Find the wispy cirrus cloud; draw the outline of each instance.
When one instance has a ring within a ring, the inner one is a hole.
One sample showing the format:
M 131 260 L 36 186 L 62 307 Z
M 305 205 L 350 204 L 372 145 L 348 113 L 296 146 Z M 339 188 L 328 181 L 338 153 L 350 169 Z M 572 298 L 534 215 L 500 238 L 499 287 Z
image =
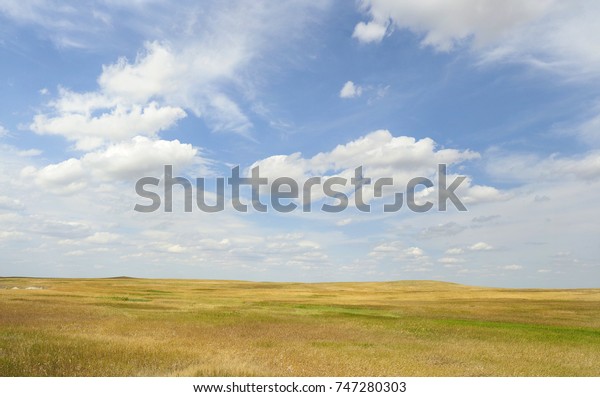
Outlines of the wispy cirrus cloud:
M 453 1 L 433 0 L 421 1 L 399 0 L 361 0 L 358 7 L 371 19 L 367 22 L 358 22 L 352 36 L 364 43 L 381 41 L 386 34 L 393 34 L 393 30 L 408 30 L 421 37 L 421 46 L 445 52 L 467 47 L 476 55 L 479 63 L 515 62 L 558 73 L 569 79 L 599 78 L 600 62 L 600 45 L 596 39 L 600 31 L 594 17 L 600 10 L 600 5 L 592 0 L 578 0 L 567 3 L 553 0 L 513 0 L 500 2 L 491 0 L 463 0 Z

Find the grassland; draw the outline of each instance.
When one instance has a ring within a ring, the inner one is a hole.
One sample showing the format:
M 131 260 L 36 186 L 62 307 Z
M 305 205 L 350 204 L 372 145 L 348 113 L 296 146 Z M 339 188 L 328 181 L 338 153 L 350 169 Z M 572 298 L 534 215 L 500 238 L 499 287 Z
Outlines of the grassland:
M 124 279 L 34 279 L 0 278 L 0 376 L 600 376 L 600 289 L 562 290 L 524 290 L 477 288 L 448 283 L 421 281 L 373 283 L 262 283 L 226 281 Z

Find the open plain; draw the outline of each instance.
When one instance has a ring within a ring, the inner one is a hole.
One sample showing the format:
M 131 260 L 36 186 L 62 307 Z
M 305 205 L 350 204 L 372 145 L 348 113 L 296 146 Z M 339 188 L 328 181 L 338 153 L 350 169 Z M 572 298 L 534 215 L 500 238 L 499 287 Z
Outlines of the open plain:
M 600 376 L 600 289 L 549 290 L 480 288 L 433 281 L 409 281 L 366 283 L 274 283 L 227 281 L 137 279 L 54 279 L 0 278 L 0 376 Z

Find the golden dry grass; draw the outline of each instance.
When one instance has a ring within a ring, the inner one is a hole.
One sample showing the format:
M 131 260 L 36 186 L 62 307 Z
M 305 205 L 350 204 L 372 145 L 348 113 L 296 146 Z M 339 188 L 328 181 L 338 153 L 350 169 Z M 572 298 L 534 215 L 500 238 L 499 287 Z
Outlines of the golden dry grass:
M 524 290 L 477 288 L 448 283 L 421 281 L 373 283 L 263 283 L 223 281 L 125 279 L 11 279 L 0 279 L 0 376 L 370 376 L 600 376 L 600 290 Z M 33 286 L 44 287 L 38 290 L 21 289 Z

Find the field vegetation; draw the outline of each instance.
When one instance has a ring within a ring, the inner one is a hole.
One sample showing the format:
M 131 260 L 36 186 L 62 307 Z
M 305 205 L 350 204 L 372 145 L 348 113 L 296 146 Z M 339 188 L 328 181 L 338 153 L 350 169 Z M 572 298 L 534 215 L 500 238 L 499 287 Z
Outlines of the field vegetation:
M 600 289 L 554 290 L 480 288 L 440 282 L 410 281 L 371 283 L 266 283 L 231 281 L 128 279 L 48 279 L 0 278 L 0 376 L 600 376 Z

